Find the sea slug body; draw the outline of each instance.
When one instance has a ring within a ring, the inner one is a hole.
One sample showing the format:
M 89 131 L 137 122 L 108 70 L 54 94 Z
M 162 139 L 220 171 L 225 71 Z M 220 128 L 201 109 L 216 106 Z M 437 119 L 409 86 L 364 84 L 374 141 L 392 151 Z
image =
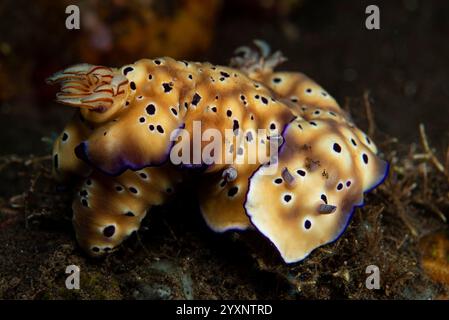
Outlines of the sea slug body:
M 143 218 L 151 207 L 170 200 L 187 175 L 199 175 L 201 181 L 197 191 L 201 211 L 209 227 L 218 232 L 234 229 L 242 230 L 253 227 L 269 239 L 288 263 L 300 261 L 316 248 L 337 239 L 344 231 L 355 207 L 363 205 L 363 194 L 382 182 L 388 171 L 388 164 L 377 156 L 377 148 L 369 137 L 357 128 L 331 95 L 304 74 L 293 72 L 276 72 L 272 69 L 285 59 L 277 52 L 271 55 L 265 43 L 257 42 L 259 52 L 243 46 L 229 67 L 196 62 L 178 61 L 167 57 L 141 60 L 118 69 L 79 63 L 48 78 L 48 83 L 61 83 L 61 90 L 57 95 L 57 102 L 80 108 L 55 142 L 53 151 L 54 173 L 61 180 L 75 179 L 78 183 L 77 192 L 72 205 L 74 226 L 79 244 L 91 255 L 96 256 L 113 251 L 125 238 L 138 229 Z M 276 157 L 259 157 L 253 162 L 254 152 L 276 149 Z M 198 133 L 209 138 L 200 140 L 200 157 L 196 152 L 194 136 Z M 215 147 L 206 158 L 202 156 L 212 141 Z

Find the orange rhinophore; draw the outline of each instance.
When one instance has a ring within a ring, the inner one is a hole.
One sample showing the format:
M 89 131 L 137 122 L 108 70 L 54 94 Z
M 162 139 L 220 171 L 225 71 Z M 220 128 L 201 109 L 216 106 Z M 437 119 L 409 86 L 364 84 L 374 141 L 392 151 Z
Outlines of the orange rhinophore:
M 178 61 L 170 58 L 144 59 L 118 69 L 84 64 L 76 65 L 57 73 L 47 80 L 51 83 L 61 83 L 61 91 L 57 96 L 57 102 L 80 108 L 56 141 L 53 149 L 54 173 L 60 180 L 73 179 L 78 181 L 78 191 L 73 203 L 74 224 L 79 244 L 89 253 L 96 256 L 112 251 L 128 236 L 139 228 L 141 221 L 151 207 L 169 201 L 185 178 L 194 174 L 200 178 L 197 191 L 201 212 L 208 226 L 215 231 L 242 230 L 253 227 L 269 239 L 288 263 L 300 261 L 316 248 L 337 239 L 343 232 L 348 224 L 354 208 L 363 204 L 363 194 L 381 183 L 388 171 L 388 164 L 377 156 L 377 149 L 372 140 L 356 127 L 348 116 L 328 93 L 304 74 L 291 72 L 273 72 L 274 68 L 285 59 L 279 51 L 270 56 L 268 45 L 256 40 L 259 51 L 244 47 L 238 49 L 230 67 L 216 66 L 209 63 Z

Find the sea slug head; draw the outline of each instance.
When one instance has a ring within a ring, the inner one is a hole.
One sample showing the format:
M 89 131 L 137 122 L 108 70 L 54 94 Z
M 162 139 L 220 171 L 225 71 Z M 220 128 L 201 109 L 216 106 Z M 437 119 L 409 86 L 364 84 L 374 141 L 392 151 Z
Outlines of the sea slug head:
M 75 107 L 80 108 L 82 116 L 88 121 L 94 123 L 104 123 L 110 120 L 118 114 L 122 109 L 126 107 L 126 100 L 129 94 L 128 79 L 116 69 L 100 66 L 85 64 L 80 64 L 74 65 L 56 73 L 47 79 L 47 83 L 52 84 L 61 83 L 61 89 L 56 97 L 56 101 L 63 104 Z

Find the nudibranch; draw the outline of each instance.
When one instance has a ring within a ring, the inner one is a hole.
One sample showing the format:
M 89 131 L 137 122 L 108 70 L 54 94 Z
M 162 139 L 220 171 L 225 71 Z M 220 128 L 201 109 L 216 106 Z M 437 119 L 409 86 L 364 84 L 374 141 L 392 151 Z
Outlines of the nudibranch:
M 375 143 L 356 126 L 329 93 L 303 74 L 296 72 L 275 72 L 274 68 L 285 59 L 279 51 L 271 55 L 267 45 L 256 40 L 259 51 L 244 47 L 238 49 L 229 67 L 195 62 L 179 61 L 166 57 L 146 59 L 118 68 L 81 64 L 70 67 L 53 75 L 47 82 L 62 84 L 56 101 L 79 109 L 53 145 L 54 174 L 61 180 L 74 179 L 77 183 L 77 191 L 73 204 L 73 220 L 78 242 L 90 255 L 97 256 L 113 251 L 128 236 L 139 228 L 141 221 L 151 207 L 169 201 L 186 178 L 194 175 L 200 179 L 197 191 L 201 212 L 208 226 L 215 231 L 256 229 L 272 242 L 286 263 L 299 262 L 318 247 L 335 240 L 344 232 L 355 207 L 363 205 L 363 194 L 382 182 L 388 171 L 388 164 L 378 157 Z M 199 134 L 199 142 L 193 138 Z

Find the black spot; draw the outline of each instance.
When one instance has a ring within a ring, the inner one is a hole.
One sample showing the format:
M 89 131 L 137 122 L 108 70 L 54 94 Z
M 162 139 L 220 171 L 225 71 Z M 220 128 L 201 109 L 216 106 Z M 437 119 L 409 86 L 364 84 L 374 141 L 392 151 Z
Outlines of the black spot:
M 227 183 L 225 179 L 223 179 L 220 183 L 220 187 L 224 187 L 226 184 Z
M 147 179 L 148 177 L 146 173 L 142 172 L 139 174 L 142 179 Z
M 366 136 L 366 140 L 368 144 L 371 144 L 371 141 L 368 136 Z
M 57 170 L 59 165 L 58 154 L 55 154 L 53 158 L 53 159 L 54 166 Z
M 250 118 L 252 120 L 254 120 L 254 115 L 251 115 Z
M 270 125 L 270 129 L 273 130 L 277 129 L 276 128 L 276 124 L 275 123 L 271 123 Z
M 156 60 L 154 61 L 156 65 L 160 65 L 161 63 L 161 61 L 160 60 Z
M 154 131 L 155 128 L 154 125 L 150 124 L 152 125 L 149 125 L 149 129 L 150 131 Z
M 233 120 L 233 131 L 235 135 L 238 135 L 239 124 L 238 120 Z
M 97 247 L 92 247 L 92 251 L 94 252 L 98 252 L 101 250 Z
M 88 194 L 87 190 L 84 190 L 80 191 L 79 195 L 80 193 L 80 196 L 84 197 L 88 196 Z
M 135 70 L 131 67 L 126 67 L 123 71 L 123 73 L 126 77 L 127 73 L 134 71 L 132 70 Z
M 320 113 L 319 109 L 318 111 L 317 109 L 314 113 L 315 115 L 319 115 Z
M 232 197 L 236 195 L 238 191 L 238 187 L 234 186 L 235 187 L 230 188 L 228 192 L 228 197 Z
M 62 141 L 66 141 L 68 139 L 68 135 L 65 131 L 62 136 Z
M 88 203 L 87 199 L 83 198 L 82 200 L 81 198 L 81 202 L 84 207 L 88 207 Z
M 189 79 L 193 79 L 193 77 L 190 73 L 188 76 Z
M 135 215 L 133 212 L 129 211 L 125 213 L 125 216 L 132 217 L 136 216 Z
M 331 111 L 328 113 L 334 117 L 336 117 L 336 114 L 333 112 Z
M 342 182 L 341 184 L 340 182 L 337 186 L 337 190 L 342 190 L 343 186 Z
M 281 78 L 276 77 L 275 79 L 274 77 L 272 81 L 275 83 L 280 83 L 281 82 Z
M 299 101 L 298 100 L 297 98 L 291 98 L 291 100 L 290 98 L 291 102 L 295 103 Z
M 338 143 L 334 143 L 333 148 L 334 151 L 338 153 L 342 152 L 341 151 L 341 147 Z
M 167 93 L 171 91 L 172 89 L 173 84 L 171 83 L 163 83 L 162 85 L 165 93 Z
M 297 169 L 297 174 L 304 177 L 306 174 L 307 173 L 303 170 L 299 169 L 298 171 Z
M 217 108 L 216 107 L 212 107 L 211 109 L 213 112 L 217 112 Z
M 175 108 L 171 108 L 172 113 L 173 113 L 176 117 L 178 113 L 176 109 Z
M 138 190 L 134 187 L 129 187 L 129 191 L 134 194 L 137 194 L 138 192 Z
M 229 76 L 229 74 L 223 71 L 220 72 L 220 73 L 223 77 L 228 78 Z
M 164 130 L 162 126 L 161 125 L 157 125 L 156 129 L 157 129 L 158 132 L 162 134 L 163 132 L 164 134 Z
M 315 126 L 317 126 L 316 122 L 311 121 L 310 123 L 309 121 L 310 125 Z
M 136 84 L 134 82 L 130 82 L 130 86 L 131 90 L 136 90 Z
M 352 138 L 351 137 L 351 142 L 354 146 L 358 146 L 357 145 L 356 141 Z
M 323 194 L 321 195 L 321 199 L 325 204 L 329 203 L 327 201 L 327 198 L 325 194 Z
M 86 185 L 90 186 L 91 184 L 92 186 L 92 182 L 89 178 L 87 181 L 86 179 Z
M 308 93 L 312 93 L 312 89 L 311 88 L 307 88 L 306 91 Z
M 284 195 L 284 201 L 288 203 L 289 202 L 291 201 L 292 197 L 291 195 Z
M 225 79 L 225 77 L 220 77 L 220 81 L 224 81 Z
M 108 238 L 113 236 L 115 232 L 115 226 L 111 225 L 106 227 L 103 230 L 103 235 Z
M 368 159 L 369 161 L 367 154 L 364 153 L 362 156 L 363 162 L 366 164 L 368 164 Z
M 282 178 L 277 178 L 273 181 L 277 184 L 281 184 L 283 182 Z
M 259 95 L 255 95 L 255 99 L 259 99 L 261 97 Z
M 268 104 L 268 99 L 262 96 L 261 99 L 262 103 L 267 104 Z
M 228 117 L 231 117 L 232 115 L 232 111 L 228 109 L 226 113 Z
M 306 229 L 310 229 L 312 224 L 311 225 L 311 221 L 310 220 L 306 220 L 304 223 L 305 230 Z
M 185 109 L 188 109 L 188 102 L 184 102 L 184 105 Z
M 145 122 L 145 118 L 144 117 L 140 117 L 139 120 L 140 123 L 144 123 Z
M 127 106 L 131 103 L 129 101 L 126 101 L 125 105 Z
M 118 193 L 119 192 L 123 191 L 123 187 L 121 186 L 116 186 L 115 189 Z
M 246 99 L 244 95 L 241 95 L 240 98 L 243 102 L 245 99 Z
M 349 187 L 351 186 L 351 182 L 349 179 L 346 183 L 346 186 Z
M 156 110 L 155 106 L 153 105 L 155 104 L 149 104 L 146 108 L 146 112 L 150 115 L 154 115 Z
M 150 79 L 151 81 L 153 77 L 150 73 L 148 76 L 149 81 Z
M 302 130 L 303 130 L 303 126 L 302 128 L 301 124 L 298 124 L 298 128 Z
M 246 135 L 246 139 L 249 143 L 250 142 L 253 140 L 252 132 L 248 132 Z
M 192 102 L 191 103 L 196 106 L 200 102 L 201 98 L 201 96 L 197 93 L 195 93 L 192 99 Z

